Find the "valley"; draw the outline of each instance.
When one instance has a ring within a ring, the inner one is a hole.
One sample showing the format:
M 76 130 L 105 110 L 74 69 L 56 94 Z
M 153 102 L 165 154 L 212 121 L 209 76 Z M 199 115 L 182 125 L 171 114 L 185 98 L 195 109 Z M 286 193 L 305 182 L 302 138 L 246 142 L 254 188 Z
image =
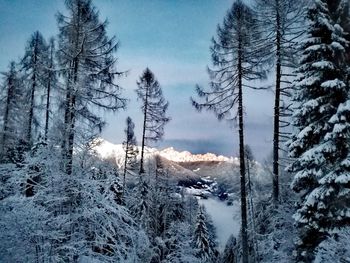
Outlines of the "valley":
M 199 204 L 204 206 L 211 218 L 215 226 L 218 244 L 221 251 L 223 250 L 228 238 L 232 234 L 236 237 L 238 237 L 240 226 L 239 177 L 239 159 L 231 157 L 217 156 L 211 153 L 201 154 L 192 154 L 188 151 L 180 152 L 171 147 L 163 150 L 159 150 L 154 148 L 146 148 L 146 164 L 154 167 L 156 158 L 167 175 L 167 179 L 178 185 L 178 193 L 194 196 L 198 201 Z M 102 157 L 109 159 L 114 159 L 120 169 L 124 163 L 123 150 L 122 145 L 115 145 L 102 139 L 94 150 Z M 254 181 L 263 184 L 265 179 L 261 165 L 257 163 L 253 178 Z M 137 171 L 132 175 L 137 177 Z M 129 177 L 130 181 L 134 179 Z

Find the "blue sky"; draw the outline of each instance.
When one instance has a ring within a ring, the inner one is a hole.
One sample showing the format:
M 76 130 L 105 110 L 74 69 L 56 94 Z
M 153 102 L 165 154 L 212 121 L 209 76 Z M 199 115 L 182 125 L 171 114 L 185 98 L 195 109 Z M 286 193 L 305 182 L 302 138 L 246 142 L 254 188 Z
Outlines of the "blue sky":
M 180 150 L 187 150 L 197 153 L 210 151 L 215 153 L 238 156 L 238 136 L 236 128 L 224 121 L 219 123 L 211 112 L 197 113 L 190 104 L 189 96 L 195 95 L 194 88 L 195 84 L 207 85 L 208 79 L 206 68 L 210 63 L 210 56 L 209 49 L 211 36 L 214 36 L 217 24 L 222 22 L 224 16 L 233 0 L 95 0 L 94 4 L 100 11 L 100 19 L 108 18 L 109 23 L 108 32 L 110 36 L 115 35 L 120 42 L 120 47 L 117 53 L 119 60 L 119 70 L 129 70 L 128 76 L 118 81 L 124 89 L 123 95 L 130 100 L 126 111 L 110 114 L 101 112 L 109 123 L 103 133 L 103 137 L 114 143 L 121 143 L 124 138 L 123 132 L 127 115 L 132 117 L 136 125 L 136 135 L 140 141 L 142 127 L 140 125 L 142 118 L 139 102 L 135 98 L 136 81 L 146 67 L 150 68 L 155 74 L 163 88 L 164 94 L 170 103 L 169 111 L 172 121 L 166 126 L 164 141 L 159 144 L 160 147 L 172 146 Z M 28 38 L 36 30 L 41 31 L 45 37 L 56 36 L 57 28 L 55 14 L 59 11 L 64 11 L 64 0 L 0 0 L 0 35 L 0 71 L 4 71 L 11 59 L 16 59 L 23 55 L 23 49 Z M 264 91 L 246 91 L 244 96 L 246 116 L 246 142 L 250 144 L 258 160 L 262 160 L 271 152 L 273 93 Z

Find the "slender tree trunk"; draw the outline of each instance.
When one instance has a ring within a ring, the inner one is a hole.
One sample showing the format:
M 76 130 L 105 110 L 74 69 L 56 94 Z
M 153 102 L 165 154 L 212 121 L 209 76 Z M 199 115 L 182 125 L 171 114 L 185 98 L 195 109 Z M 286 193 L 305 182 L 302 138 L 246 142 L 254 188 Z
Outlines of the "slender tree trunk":
M 51 87 L 51 83 L 50 79 L 48 85 L 47 90 L 46 105 L 45 122 L 45 127 L 44 136 L 44 140 L 47 141 L 48 135 L 49 123 L 49 119 L 50 103 L 50 97 Z
M 73 60 L 72 64 L 73 68 L 73 75 L 68 77 L 68 86 L 66 107 L 65 118 L 66 126 L 65 133 L 66 131 L 65 138 L 65 143 L 66 145 L 64 151 L 65 156 L 64 157 L 66 168 L 65 166 L 65 171 L 68 175 L 72 175 L 73 159 L 73 152 L 75 132 L 75 107 L 76 97 L 70 83 L 71 77 L 73 81 L 73 87 L 75 90 L 75 86 L 78 80 L 78 73 L 79 59 L 78 54 Z M 81 8 L 79 0 L 78 3 L 78 11 L 77 18 L 78 24 L 77 22 L 76 30 L 75 49 L 78 50 L 84 48 L 79 46 L 80 26 Z
M 70 116 L 70 120 L 68 132 L 68 138 L 67 157 L 67 161 L 66 172 L 69 176 L 70 175 L 72 174 L 73 158 L 74 139 L 75 135 L 75 113 L 74 109 L 75 105 L 75 96 L 72 96 L 72 101 L 70 107 L 71 107 Z
M 31 91 L 30 106 L 28 119 L 28 123 L 26 140 L 28 144 L 28 147 L 31 147 L 32 139 L 32 127 L 34 111 L 35 90 L 36 88 L 36 77 L 34 73 L 32 80 L 33 82 Z
M 13 96 L 12 91 L 12 84 L 13 86 L 12 80 L 13 79 L 9 78 L 8 83 L 7 95 L 5 108 L 3 124 L 3 129 L 1 145 L 1 156 L 3 160 L 6 154 L 6 147 L 7 137 L 9 130 L 9 116 L 11 100 Z
M 273 147 L 273 200 L 276 205 L 278 203 L 279 195 L 279 144 L 280 122 L 280 106 L 281 84 L 281 52 L 281 25 L 279 9 L 280 9 L 279 0 L 276 0 L 276 60 L 277 58 L 276 65 L 276 81 L 275 94 L 274 117 L 274 124 Z
M 26 140 L 28 144 L 29 149 L 30 148 L 32 144 L 32 127 L 34 112 L 35 97 L 36 83 L 36 72 L 33 73 L 32 81 L 32 85 L 30 102 L 30 106 L 28 119 L 28 123 Z M 36 60 L 36 54 L 35 56 L 35 62 Z
M 127 168 L 128 152 L 129 144 L 129 140 L 127 140 L 126 145 L 125 161 L 124 164 L 123 179 L 123 193 L 122 193 L 124 197 L 125 186 L 126 184 L 126 176 Z M 129 126 L 128 128 L 128 132 L 127 135 L 129 132 Z
M 73 156 L 74 141 L 75 133 L 75 107 L 76 99 L 75 95 L 71 94 L 71 101 L 69 105 L 69 115 L 68 120 L 69 118 L 68 128 L 68 132 L 67 137 L 68 135 L 67 148 L 67 155 L 66 172 L 68 175 L 72 175 Z M 75 58 L 73 63 L 74 67 L 74 75 L 73 80 L 74 78 L 74 84 L 76 84 L 78 79 L 78 58 Z
M 38 42 L 38 33 L 37 31 L 36 36 L 34 50 L 34 66 L 32 80 L 32 85 L 30 102 L 30 106 L 28 120 L 27 134 L 26 138 L 28 145 L 29 149 L 31 147 L 32 143 L 32 128 L 34 112 L 35 102 L 35 93 L 37 81 L 36 79 L 37 77 L 37 73 L 36 68 L 37 64 L 38 46 L 37 48 Z
M 67 140 L 68 129 L 70 121 L 69 120 L 70 116 L 69 112 L 71 101 L 71 89 L 69 84 L 67 84 L 67 89 L 65 101 L 65 106 L 64 123 L 63 138 L 61 147 L 62 149 L 62 159 L 64 160 L 64 164 L 66 162 Z
M 36 250 L 35 255 L 35 259 L 36 263 L 39 263 L 39 244 L 38 246 L 37 241 L 35 241 L 36 245 L 35 246 L 35 252 Z
M 238 56 L 238 107 L 239 129 L 239 141 L 240 163 L 240 176 L 241 198 L 241 205 L 242 241 L 242 252 L 243 250 L 242 261 L 244 263 L 248 263 L 248 259 L 249 255 L 248 250 L 248 246 L 247 223 L 247 215 L 246 192 L 245 167 L 244 135 L 243 112 L 243 101 L 242 86 L 243 77 L 242 58 L 243 54 L 242 53 L 242 41 L 238 40 L 239 41 Z
M 47 92 L 46 101 L 46 106 L 45 123 L 44 140 L 47 141 L 48 136 L 49 124 L 50 104 L 51 86 L 52 70 L 51 72 L 53 65 L 53 48 L 51 45 L 50 50 L 50 66 L 48 80 Z
M 64 153 L 63 159 L 65 163 L 65 171 L 68 175 L 72 175 L 73 155 L 73 151 L 75 130 L 75 104 L 76 100 L 75 95 L 72 94 L 70 83 L 68 83 L 68 88 L 66 98 L 65 121 L 65 125 L 64 146 L 63 155 Z M 73 84 L 77 83 L 78 65 L 78 58 L 75 58 L 73 62 Z
M 250 166 L 251 162 L 248 158 L 247 160 L 247 169 L 248 183 L 248 187 L 249 195 L 248 193 L 249 198 L 248 202 L 250 214 L 252 226 L 252 242 L 254 245 L 255 250 L 254 257 L 254 263 L 258 257 L 259 258 L 258 248 L 258 244 L 255 236 L 256 232 L 255 221 L 255 216 L 254 205 L 252 187 L 251 179 Z
M 146 123 L 147 112 L 148 102 L 148 93 L 149 87 L 147 87 L 146 94 L 145 102 L 144 107 L 144 115 L 143 128 L 142 141 L 141 152 L 140 169 L 139 173 L 140 175 L 144 173 L 145 172 L 144 167 L 144 151 L 145 141 Z

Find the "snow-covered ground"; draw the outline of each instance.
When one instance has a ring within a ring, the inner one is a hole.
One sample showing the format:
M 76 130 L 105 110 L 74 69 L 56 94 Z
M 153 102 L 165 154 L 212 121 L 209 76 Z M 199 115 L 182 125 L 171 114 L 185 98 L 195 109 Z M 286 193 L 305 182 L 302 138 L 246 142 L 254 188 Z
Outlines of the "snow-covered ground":
M 211 197 L 207 199 L 199 199 L 199 204 L 204 205 L 207 211 L 212 218 L 215 228 L 216 226 L 216 231 L 218 239 L 220 252 L 222 251 L 230 235 L 232 234 L 237 238 L 239 233 L 240 227 L 240 205 L 238 202 L 234 202 L 232 206 L 227 206 L 225 202 L 219 200 L 219 199 Z

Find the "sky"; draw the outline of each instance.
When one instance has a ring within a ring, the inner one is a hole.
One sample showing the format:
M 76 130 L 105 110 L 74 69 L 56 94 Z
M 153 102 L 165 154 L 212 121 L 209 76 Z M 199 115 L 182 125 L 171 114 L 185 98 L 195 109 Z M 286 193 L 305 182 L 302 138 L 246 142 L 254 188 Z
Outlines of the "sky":
M 127 110 L 114 113 L 98 112 L 105 117 L 107 125 L 101 136 L 113 143 L 121 143 L 124 139 L 125 118 L 129 115 L 136 124 L 135 131 L 138 141 L 141 142 L 142 128 L 142 115 L 140 102 L 136 98 L 136 82 L 146 67 L 151 69 L 161 84 L 165 98 L 170 102 L 168 113 L 172 120 L 166 125 L 164 140 L 153 146 L 162 148 L 172 146 L 178 150 L 187 150 L 194 153 L 212 152 L 229 156 L 238 156 L 238 128 L 224 121 L 219 122 L 211 111 L 198 113 L 191 105 L 189 96 L 195 96 L 194 85 L 208 86 L 209 78 L 206 70 L 210 63 L 210 39 L 215 36 L 217 24 L 222 22 L 225 14 L 232 4 L 231 0 L 94 0 L 94 4 L 100 12 L 100 20 L 108 19 L 109 23 L 107 30 L 109 36 L 116 36 L 120 44 L 117 54 L 119 71 L 128 71 L 127 76 L 117 80 L 123 89 L 122 95 L 128 99 Z M 57 35 L 56 12 L 65 12 L 64 0 L 0 0 L 0 72 L 5 71 L 10 60 L 17 60 L 23 55 L 26 42 L 32 33 L 38 29 L 46 38 Z M 273 93 L 269 91 L 245 90 L 243 99 L 245 106 L 245 142 L 250 145 L 257 160 L 262 161 L 269 156 L 272 149 Z

